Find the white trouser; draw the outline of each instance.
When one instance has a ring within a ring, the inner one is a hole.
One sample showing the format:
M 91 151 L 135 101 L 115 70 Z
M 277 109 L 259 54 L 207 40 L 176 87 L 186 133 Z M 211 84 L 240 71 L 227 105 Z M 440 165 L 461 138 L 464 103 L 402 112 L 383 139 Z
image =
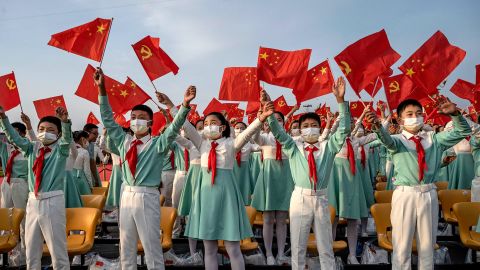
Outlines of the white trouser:
M 26 226 L 25 233 L 26 255 L 27 269 L 41 269 L 41 261 L 44 239 L 50 252 L 53 269 L 70 269 L 70 264 L 67 252 L 66 235 L 66 225 L 65 200 L 63 191 L 59 190 L 49 192 L 39 193 L 36 198 L 33 192 L 29 193 L 26 211 Z
M 137 243 L 139 238 L 144 250 L 146 263 L 149 270 L 154 269 L 164 269 L 163 253 L 161 244 L 160 221 L 160 208 L 159 193 L 157 188 L 130 186 L 125 186 L 121 197 L 119 222 L 120 234 L 120 242 L 121 248 L 120 253 L 122 270 L 137 269 Z
M 161 194 L 165 197 L 165 201 L 164 206 L 168 206 L 171 207 L 172 205 L 172 199 L 173 185 L 175 174 L 175 170 L 168 170 L 166 171 L 162 171 L 161 179 L 162 183 Z
M 306 189 L 296 186 L 292 194 L 290 204 L 290 228 L 291 238 L 292 270 L 304 269 L 305 265 L 306 257 L 307 242 L 312 224 L 314 230 L 321 267 L 321 269 L 335 269 L 335 263 L 333 249 L 332 229 L 326 189 L 319 190 L 315 191 L 310 189 Z
M 392 269 L 411 269 L 411 264 L 412 242 L 414 237 L 416 238 L 418 257 L 418 269 L 433 269 L 433 258 L 434 246 L 436 242 L 436 235 L 438 223 L 438 200 L 435 184 L 426 184 L 415 186 L 397 186 L 393 194 L 392 201 L 391 219 L 392 225 L 392 242 L 393 246 Z
M 179 205 L 180 199 L 184 184 L 185 181 L 186 171 L 176 171 L 173 182 L 172 199 L 172 206 L 177 209 Z M 181 217 L 177 215 L 176 222 L 175 220 L 173 231 L 173 235 L 179 235 L 181 232 Z

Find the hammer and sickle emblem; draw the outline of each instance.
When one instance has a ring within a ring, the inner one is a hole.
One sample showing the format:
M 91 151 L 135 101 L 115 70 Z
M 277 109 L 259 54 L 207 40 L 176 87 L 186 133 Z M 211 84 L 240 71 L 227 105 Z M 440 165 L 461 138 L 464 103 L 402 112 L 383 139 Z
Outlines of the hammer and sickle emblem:
M 142 45 L 141 48 L 140 53 L 142 57 L 142 61 L 143 60 L 149 59 L 152 55 L 151 49 L 147 46 L 146 45 Z
M 281 107 L 285 106 L 285 102 L 282 100 L 280 101 L 279 101 L 278 105 Z
M 353 104 L 352 105 L 352 109 L 356 109 L 357 108 L 357 104 L 355 103 Z
M 346 76 L 352 71 L 348 63 L 344 61 L 341 61 L 340 64 L 342 65 L 341 70 L 344 71 L 344 72 Z
M 7 86 L 9 90 L 14 90 L 16 87 L 15 81 L 11 79 L 7 79 L 6 82 L 6 86 Z
M 394 81 L 389 84 L 389 89 L 390 93 L 393 93 L 399 91 L 400 89 L 399 83 L 396 81 Z

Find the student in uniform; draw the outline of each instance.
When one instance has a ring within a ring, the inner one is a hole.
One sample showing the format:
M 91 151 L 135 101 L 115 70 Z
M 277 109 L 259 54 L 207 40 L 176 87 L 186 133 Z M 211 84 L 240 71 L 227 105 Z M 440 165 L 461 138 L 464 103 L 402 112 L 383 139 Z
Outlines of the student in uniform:
M 176 117 L 162 135 L 155 137 L 150 136 L 150 128 L 152 124 L 153 112 L 147 105 L 137 105 L 132 108 L 130 127 L 134 133 L 134 137 L 125 133 L 122 128 L 114 121 L 112 110 L 109 103 L 104 83 L 103 71 L 99 67 L 94 75 L 95 82 L 98 86 L 100 110 L 103 124 L 113 145 L 119 150 L 121 158 L 126 161 L 121 165 L 125 183 L 121 199 L 119 224 L 121 249 L 120 254 L 122 269 L 137 269 L 137 242 L 139 238 L 144 248 L 146 262 L 148 269 L 164 269 L 163 253 L 160 241 L 160 204 L 158 188 L 161 180 L 161 164 L 166 157 L 170 145 L 178 134 L 188 114 L 190 101 L 196 97 L 196 91 L 190 88 L 186 91 L 183 103 Z
M 32 142 L 18 135 L 6 116 L 4 110 L 0 107 L 1 126 L 10 141 L 20 149 L 28 161 L 28 176 L 29 194 L 26 211 L 25 240 L 27 269 L 40 269 L 44 239 L 51 254 L 53 269 L 70 269 L 66 243 L 66 236 L 65 201 L 63 187 L 65 176 L 65 167 L 69 152 L 70 144 L 72 140 L 71 125 L 67 111 L 63 108 L 56 108 L 57 117 L 49 116 L 41 118 L 38 127 L 38 141 Z
M 234 169 L 235 179 L 242 195 L 245 205 L 250 205 L 251 192 L 253 189 L 252 185 L 253 181 L 251 180 L 250 163 L 252 153 L 259 150 L 258 146 L 251 143 L 252 142 L 247 142 L 242 148 L 241 150 L 236 153 L 236 161 L 234 164 Z M 246 130 L 247 126 L 244 122 L 237 122 L 234 126 L 234 133 L 236 137 Z
M 203 240 L 205 251 L 205 268 L 209 270 L 218 269 L 217 254 L 218 240 L 224 240 L 233 270 L 245 269 L 243 257 L 240 248 L 240 240 L 253 236 L 250 223 L 246 213 L 244 202 L 235 180 L 233 169 L 236 154 L 250 139 L 259 129 L 268 116 L 268 112 L 259 115 L 259 119 L 255 120 L 247 129 L 234 139 L 230 135 L 230 125 L 223 115 L 217 112 L 212 112 L 205 117 L 203 135 L 200 135 L 187 121 L 184 126 L 185 133 L 199 151 L 201 156 L 201 170 L 198 182 L 198 188 L 193 198 L 185 233 L 187 237 Z
M 350 116 L 348 103 L 344 102 L 345 84 L 344 78 L 340 76 L 332 90 L 336 97 L 339 107 L 339 126 L 336 132 L 327 140 L 319 142 L 321 124 L 319 116 L 314 113 L 306 113 L 300 117 L 299 122 L 303 141 L 295 141 L 285 132 L 275 117 L 269 117 L 268 122 L 273 135 L 281 144 L 290 161 L 291 171 L 295 187 L 290 200 L 290 224 L 292 259 L 292 270 L 305 269 L 307 241 L 312 225 L 316 240 L 320 263 L 322 269 L 335 269 L 335 262 L 332 245 L 333 241 L 327 193 L 327 187 L 335 156 L 340 150 L 350 132 Z
M 89 153 L 91 173 L 93 178 L 93 186 L 97 187 L 101 186 L 101 182 L 99 174 L 97 169 L 96 162 L 97 152 L 99 152 L 95 150 L 96 146 L 95 144 L 97 140 L 99 134 L 98 131 L 98 126 L 95 125 L 90 123 L 88 123 L 84 126 L 83 130 L 89 134 L 88 140 L 89 144 L 87 149 Z
M 88 151 L 86 150 L 88 146 L 88 134 L 84 131 L 77 131 L 73 133 L 73 138 L 75 142 L 75 146 L 77 150 L 77 157 L 73 166 L 73 175 L 75 179 L 75 182 L 80 193 L 80 195 L 88 195 L 92 193 L 93 182 L 93 178 L 91 173 L 90 164 L 90 160 Z
M 451 116 L 454 126 L 453 131 L 436 133 L 432 131 L 428 132 L 420 130 L 424 124 L 422 106 L 417 100 L 408 99 L 401 102 L 397 108 L 399 124 L 403 126 L 401 134 L 391 135 L 381 127 L 376 115 L 371 112 L 367 113 L 366 119 L 373 124 L 372 128 L 391 154 L 394 166 L 395 188 L 392 199 L 391 221 L 392 225 L 392 242 L 393 246 L 392 269 L 411 269 L 412 242 L 415 235 L 417 240 L 418 262 L 418 269 L 433 269 L 433 254 L 436 237 L 438 218 L 438 201 L 436 187 L 433 183 L 439 170 L 443 151 L 453 146 L 470 134 L 471 130 L 468 124 L 458 111 L 456 105 L 447 100 L 441 102 L 438 107 L 440 113 Z

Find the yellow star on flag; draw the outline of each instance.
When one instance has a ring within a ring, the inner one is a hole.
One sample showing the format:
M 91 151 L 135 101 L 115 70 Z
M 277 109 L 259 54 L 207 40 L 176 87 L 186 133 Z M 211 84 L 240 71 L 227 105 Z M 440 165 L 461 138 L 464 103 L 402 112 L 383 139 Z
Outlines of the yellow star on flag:
M 408 68 L 406 71 L 406 75 L 412 77 L 413 75 L 414 73 L 415 75 L 415 71 L 413 71 L 413 68 Z
M 260 59 L 268 60 L 266 59 L 270 56 L 265 52 L 261 54 L 260 55 Z
M 106 28 L 102 23 L 101 25 L 97 26 L 97 32 L 101 33 L 102 35 L 103 33 L 103 31 L 107 29 Z
M 325 75 L 327 70 L 327 68 L 326 67 L 322 67 L 320 71 L 321 71 L 322 75 Z
M 120 95 L 124 97 L 125 99 L 128 95 L 128 92 L 125 90 L 121 90 Z

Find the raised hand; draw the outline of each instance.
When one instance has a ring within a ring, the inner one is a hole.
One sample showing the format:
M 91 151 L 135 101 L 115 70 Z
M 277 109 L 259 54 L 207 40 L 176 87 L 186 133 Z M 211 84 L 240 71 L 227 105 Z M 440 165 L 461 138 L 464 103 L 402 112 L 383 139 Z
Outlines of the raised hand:
M 190 103 L 196 96 L 196 87 L 194 86 L 189 86 L 186 91 L 184 97 L 184 103 L 183 103 L 185 107 L 188 107 Z
M 155 93 L 158 101 L 162 104 L 167 106 L 168 108 L 172 108 L 174 105 L 170 99 L 166 94 L 156 91 Z
M 344 102 L 345 88 L 345 81 L 343 77 L 341 76 L 340 76 L 332 87 L 332 91 L 336 98 L 337 98 L 337 102 Z
M 273 114 L 275 110 L 273 102 L 269 101 L 267 102 L 266 102 L 261 113 L 260 113 L 258 117 L 261 122 L 264 122 L 269 116 Z
M 438 110 L 438 113 L 448 115 L 455 115 L 459 113 L 459 111 L 456 105 L 457 104 L 452 103 L 449 99 L 446 99 L 437 106 Z
M 68 113 L 66 109 L 61 107 L 57 107 L 56 111 L 56 115 L 61 121 L 65 123 L 69 122 L 68 115 Z
M 25 113 L 21 112 L 21 118 L 22 122 L 26 125 L 27 129 L 27 130 L 31 130 L 32 128 L 31 121 L 30 119 Z
M 262 106 L 266 103 L 270 101 L 271 101 L 271 99 L 267 92 L 263 89 L 262 89 L 260 93 L 260 102 L 262 105 Z
M 373 125 L 377 128 L 379 128 L 380 124 L 379 120 L 375 112 L 369 111 L 365 114 L 365 118 L 367 122 L 372 124 Z
M 99 86 L 103 86 L 104 84 L 104 77 L 103 70 L 99 67 L 98 66 L 94 74 L 94 80 L 96 85 Z
M 3 118 L 7 118 L 6 117 L 5 111 L 2 106 L 0 106 L 0 118 L 5 119 Z

